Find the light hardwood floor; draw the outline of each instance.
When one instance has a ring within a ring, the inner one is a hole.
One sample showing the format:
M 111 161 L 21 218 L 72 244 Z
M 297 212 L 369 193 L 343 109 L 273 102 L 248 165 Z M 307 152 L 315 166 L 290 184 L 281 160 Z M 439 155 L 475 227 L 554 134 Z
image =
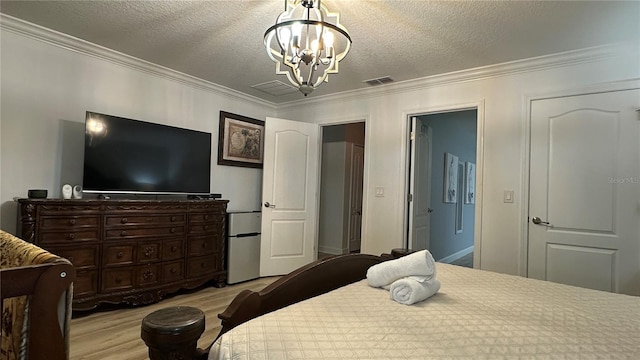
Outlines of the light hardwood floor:
M 83 315 L 75 315 L 71 321 L 70 336 L 70 360 L 77 360 L 141 360 L 148 359 L 147 348 L 140 336 L 140 328 L 142 320 L 146 315 L 161 308 L 173 306 L 191 306 L 200 308 L 205 314 L 206 329 L 197 345 L 201 348 L 206 348 L 214 340 L 220 329 L 220 321 L 217 317 L 240 291 L 246 289 L 258 291 L 274 281 L 279 277 L 271 277 L 258 279 L 234 285 L 229 285 L 223 288 L 206 287 L 198 291 L 173 296 L 151 305 L 132 308 L 120 308 L 113 310 L 98 311 Z

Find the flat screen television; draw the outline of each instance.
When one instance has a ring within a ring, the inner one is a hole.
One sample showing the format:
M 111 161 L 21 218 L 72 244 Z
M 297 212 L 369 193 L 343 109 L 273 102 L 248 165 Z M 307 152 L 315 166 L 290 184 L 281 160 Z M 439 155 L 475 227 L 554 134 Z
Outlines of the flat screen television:
M 113 116 L 87 111 L 85 121 L 85 135 L 83 181 L 83 193 L 128 194 L 169 194 L 206 195 L 210 193 L 211 147 L 211 133 Z

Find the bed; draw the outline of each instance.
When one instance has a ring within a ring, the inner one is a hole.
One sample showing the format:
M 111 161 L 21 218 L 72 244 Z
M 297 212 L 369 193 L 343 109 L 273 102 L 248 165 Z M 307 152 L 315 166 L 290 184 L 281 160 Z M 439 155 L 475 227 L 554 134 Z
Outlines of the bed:
M 223 330 L 206 355 L 210 360 L 237 359 L 392 359 L 469 358 L 479 359 L 514 358 L 587 358 L 639 359 L 640 354 L 640 298 L 438 263 L 437 269 L 441 287 L 437 294 L 422 302 L 409 306 L 392 301 L 387 290 L 369 287 L 364 277 L 367 267 L 390 258 L 367 255 L 347 255 L 313 263 L 286 276 L 259 292 L 246 291 L 240 294 L 219 317 L 223 320 Z M 322 294 L 292 300 L 281 295 L 288 293 L 295 297 L 300 289 L 313 289 L 316 284 L 323 286 Z M 273 298 L 285 298 L 283 306 L 274 303 Z M 335 277 L 348 284 L 332 284 Z

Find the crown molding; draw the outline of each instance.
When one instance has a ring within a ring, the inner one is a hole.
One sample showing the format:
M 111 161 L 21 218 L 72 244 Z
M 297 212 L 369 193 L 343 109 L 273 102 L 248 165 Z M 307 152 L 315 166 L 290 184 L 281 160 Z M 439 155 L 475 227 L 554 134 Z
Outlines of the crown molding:
M 302 99 L 278 104 L 278 110 L 284 110 L 306 104 L 322 103 L 327 101 L 348 100 L 379 96 L 384 96 L 424 89 L 432 87 L 479 80 L 484 79 L 537 71 L 575 65 L 583 63 L 594 62 L 626 54 L 634 54 L 638 56 L 638 46 L 630 43 L 618 43 L 576 50 L 501 63 L 420 78 L 384 85 L 375 88 L 359 89 L 315 97 L 311 99 Z
M 234 100 L 240 99 L 271 108 L 276 110 L 276 104 L 199 78 L 110 49 L 72 36 L 19 19 L 5 14 L 0 13 L 0 28 L 7 31 L 42 42 L 84 55 L 93 57 L 135 70 L 209 92 L 228 97 Z
M 114 50 L 7 15 L 0 13 L 0 28 L 7 31 L 88 56 L 96 58 L 193 87 L 237 100 L 238 98 L 280 111 L 295 107 L 339 100 L 352 100 L 369 97 L 384 96 L 424 89 L 432 87 L 479 80 L 489 78 L 563 67 L 584 63 L 598 61 L 620 55 L 621 53 L 638 54 L 638 45 L 624 43 L 606 45 L 502 63 L 403 81 L 372 88 L 358 89 L 310 98 L 281 103 L 272 102 L 235 90 L 165 67 L 118 52 Z

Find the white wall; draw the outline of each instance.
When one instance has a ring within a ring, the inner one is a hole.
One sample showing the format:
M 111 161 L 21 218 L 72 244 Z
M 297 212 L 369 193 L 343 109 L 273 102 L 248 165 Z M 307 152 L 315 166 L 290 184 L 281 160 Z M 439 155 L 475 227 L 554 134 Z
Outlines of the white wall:
M 407 115 L 458 107 L 462 104 L 479 104 L 479 159 L 477 173 L 479 185 L 477 189 L 476 220 L 481 216 L 482 223 L 476 222 L 476 238 L 480 238 L 480 266 L 484 269 L 513 274 L 524 274 L 523 253 L 523 229 L 526 219 L 523 198 L 526 194 L 524 174 L 526 162 L 526 100 L 529 96 L 583 88 L 590 85 L 640 77 L 637 43 L 630 48 L 606 47 L 461 72 L 387 86 L 382 90 L 361 91 L 313 99 L 303 104 L 291 103 L 278 107 L 278 117 L 323 124 L 357 118 L 366 118 L 365 178 L 363 220 L 363 252 L 378 254 L 403 245 L 404 234 Z M 516 200 L 512 203 L 503 203 L 504 189 L 514 189 Z M 374 189 L 379 186 L 384 187 L 384 197 L 375 197 Z M 340 71 L 350 71 L 346 66 Z
M 49 197 L 60 197 L 60 188 L 63 183 L 81 184 L 85 111 L 89 110 L 113 115 L 210 132 L 213 138 L 212 153 L 211 192 L 219 192 L 229 201 L 229 210 L 260 210 L 262 171 L 258 169 L 244 168 L 216 165 L 219 111 L 222 110 L 262 120 L 275 114 L 275 107 L 271 104 L 149 64 L 104 50 L 77 40 L 59 39 L 69 47 L 61 47 L 3 26 L 1 34 L 1 69 L 0 158 L 0 228 L 14 233 L 16 222 L 16 206 L 13 197 L 26 197 L 28 189 L 40 188 L 49 190 Z
M 25 31 L 2 22 L 1 38 L 0 187 L 0 228 L 14 232 L 16 212 L 13 196 L 26 196 L 27 189 L 46 188 L 53 197 L 59 196 L 62 181 L 80 182 L 80 157 L 78 138 L 68 139 L 82 127 L 85 111 L 89 110 L 210 132 L 216 140 L 219 111 L 223 110 L 259 119 L 274 116 L 323 124 L 366 120 L 365 172 L 362 252 L 378 254 L 403 245 L 404 234 L 407 115 L 474 105 L 479 107 L 479 122 L 476 219 L 481 218 L 476 224 L 476 241 L 480 240 L 480 266 L 484 269 L 514 274 L 523 272 L 525 197 L 527 97 L 560 91 L 579 90 L 591 85 L 640 77 L 640 62 L 637 44 L 620 56 L 611 56 L 612 48 L 593 49 L 449 74 L 389 85 L 382 88 L 308 99 L 278 106 L 268 103 L 108 51 L 77 40 L 59 39 L 43 30 Z M 230 210 L 260 208 L 261 170 L 213 165 L 211 192 L 219 192 L 230 201 Z M 514 189 L 515 203 L 502 203 L 504 189 Z M 384 197 L 375 197 L 374 190 L 379 186 L 384 187 Z M 217 159 L 217 145 L 214 139 L 212 159 Z

